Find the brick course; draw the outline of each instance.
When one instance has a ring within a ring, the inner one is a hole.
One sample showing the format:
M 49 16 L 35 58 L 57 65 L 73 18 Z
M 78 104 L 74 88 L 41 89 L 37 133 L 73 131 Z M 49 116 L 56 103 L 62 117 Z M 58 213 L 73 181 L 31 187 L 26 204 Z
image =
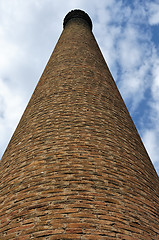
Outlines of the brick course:
M 73 239 L 121 239 L 132 240 L 159 239 L 159 179 L 143 145 L 140 138 L 103 57 L 90 28 L 86 21 L 80 18 L 75 18 L 68 21 L 53 52 L 37 86 L 5 152 L 0 163 L 0 239 Z

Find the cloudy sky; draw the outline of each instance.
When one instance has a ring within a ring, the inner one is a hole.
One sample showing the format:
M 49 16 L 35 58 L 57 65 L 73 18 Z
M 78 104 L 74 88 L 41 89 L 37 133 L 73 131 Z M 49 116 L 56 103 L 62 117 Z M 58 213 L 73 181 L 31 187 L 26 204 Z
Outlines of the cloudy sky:
M 156 170 L 159 175 L 159 73 L 159 0 L 108 0 L 26 0 L 0 0 L 0 156 L 2 156 L 37 83 L 61 33 L 63 18 L 70 10 L 78 8 L 87 12 L 90 16 L 93 22 L 93 32 L 114 78 L 137 128 Z

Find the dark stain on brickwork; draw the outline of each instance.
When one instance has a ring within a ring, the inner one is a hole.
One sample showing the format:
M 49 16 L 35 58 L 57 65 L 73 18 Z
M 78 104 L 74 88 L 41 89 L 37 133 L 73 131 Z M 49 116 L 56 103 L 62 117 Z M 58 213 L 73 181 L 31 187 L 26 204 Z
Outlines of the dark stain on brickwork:
M 0 163 L 0 239 L 4 240 L 15 239 L 19 240 L 36 239 L 111 239 L 141 240 L 158 239 L 159 231 L 159 179 L 144 147 L 102 55 L 90 28 L 86 21 L 76 19 L 68 22 L 58 42 L 13 136 L 4 154 Z

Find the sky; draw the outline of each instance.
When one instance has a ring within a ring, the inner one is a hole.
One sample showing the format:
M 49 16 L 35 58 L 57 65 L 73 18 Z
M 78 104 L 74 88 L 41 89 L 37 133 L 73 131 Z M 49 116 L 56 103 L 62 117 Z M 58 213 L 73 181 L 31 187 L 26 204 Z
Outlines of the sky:
M 22 115 L 51 54 L 63 29 L 63 19 L 68 12 L 73 9 L 80 9 L 86 11 L 92 19 L 93 25 L 93 32 L 111 72 L 129 111 L 144 144 L 158 174 L 159 174 L 159 68 L 159 0 L 133 0 L 75 0 L 26 0 L 0 0 L 0 157 L 2 156 L 17 125 Z

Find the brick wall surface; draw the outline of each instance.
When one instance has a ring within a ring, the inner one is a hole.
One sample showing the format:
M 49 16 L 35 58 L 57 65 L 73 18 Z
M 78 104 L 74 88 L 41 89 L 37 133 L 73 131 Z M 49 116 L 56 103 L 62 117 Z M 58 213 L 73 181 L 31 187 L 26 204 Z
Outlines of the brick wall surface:
M 15 239 L 19 240 L 36 239 L 112 239 L 139 240 L 159 239 L 159 179 L 149 158 L 107 66 L 88 24 L 83 19 L 72 19 L 67 24 L 59 40 L 13 136 L 1 160 L 0 173 L 1 180 L 0 191 L 0 239 L 4 240 Z

